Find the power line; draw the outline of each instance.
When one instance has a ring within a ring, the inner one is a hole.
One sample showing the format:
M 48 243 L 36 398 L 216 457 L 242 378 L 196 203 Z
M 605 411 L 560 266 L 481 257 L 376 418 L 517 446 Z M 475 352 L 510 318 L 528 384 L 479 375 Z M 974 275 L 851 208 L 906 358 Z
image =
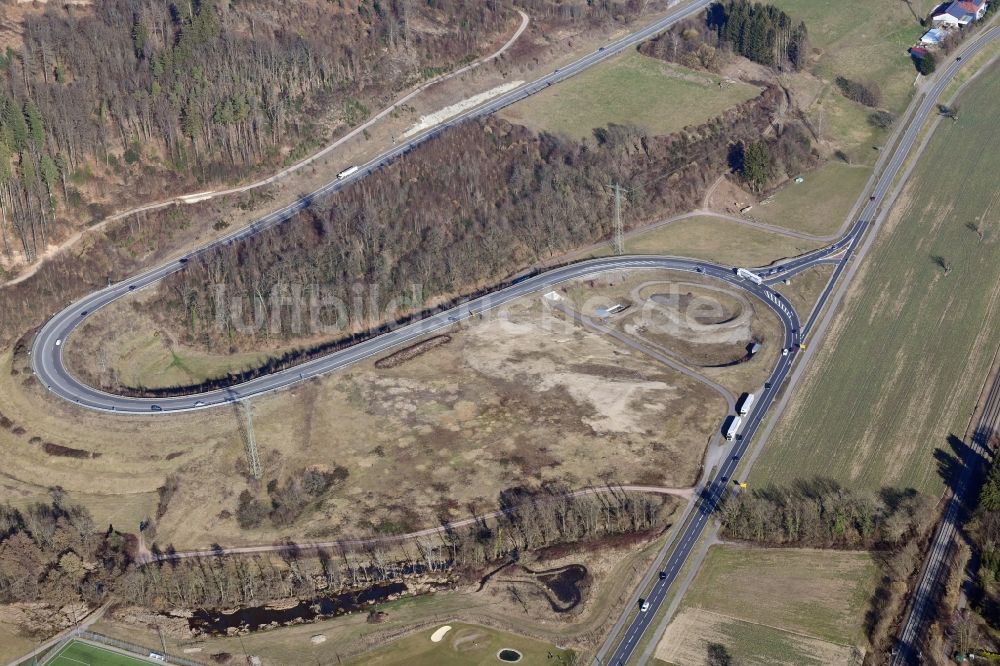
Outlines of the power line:
M 262 478 L 262 468 L 260 460 L 258 447 L 256 442 L 252 414 L 252 408 L 248 400 L 240 400 L 238 403 L 241 407 L 245 417 L 245 435 L 244 439 L 247 461 L 251 475 L 256 479 Z

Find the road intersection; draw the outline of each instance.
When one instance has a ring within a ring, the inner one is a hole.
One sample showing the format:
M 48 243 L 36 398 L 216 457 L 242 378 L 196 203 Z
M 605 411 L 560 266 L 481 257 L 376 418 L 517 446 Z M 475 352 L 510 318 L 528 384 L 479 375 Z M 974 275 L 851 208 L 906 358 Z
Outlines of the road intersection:
M 618 40 L 550 74 L 466 112 L 399 145 L 363 166 L 350 177 L 335 180 L 288 206 L 181 259 L 155 268 L 89 295 L 56 314 L 39 331 L 32 346 L 32 367 L 41 382 L 55 395 L 91 409 L 122 414 L 159 414 L 207 408 L 286 388 L 301 381 L 344 368 L 520 298 L 594 272 L 624 269 L 661 269 L 700 273 L 749 292 L 776 313 L 784 328 L 784 348 L 790 351 L 781 357 L 725 459 L 702 490 L 683 529 L 663 548 L 640 590 L 647 590 L 648 612 L 633 613 L 634 608 L 627 609 L 596 663 L 627 664 L 681 571 L 735 473 L 742 457 L 795 362 L 801 341 L 809 334 L 837 285 L 837 301 L 845 283 L 837 284 L 853 257 L 864 256 L 872 240 L 860 244 L 867 231 L 877 229 L 878 212 L 886 201 L 920 134 L 924 120 L 935 111 L 937 99 L 963 64 L 957 59 L 938 75 L 929 91 L 911 107 L 912 119 L 883 165 L 881 174 L 858 212 L 857 221 L 846 235 L 827 247 L 758 271 L 762 284 L 738 277 L 731 267 L 676 257 L 637 256 L 594 259 L 564 266 L 532 276 L 481 297 L 463 303 L 352 346 L 290 368 L 227 388 L 191 395 L 152 399 L 116 395 L 91 387 L 74 377 L 63 364 L 63 341 L 92 314 L 134 290 L 149 286 L 184 268 L 186 263 L 224 244 L 233 244 L 289 219 L 317 199 L 340 190 L 402 156 L 421 143 L 462 122 L 496 112 L 648 38 L 709 5 L 710 0 L 698 0 L 667 17 Z M 835 262 L 836 268 L 806 324 L 801 326 L 797 312 L 770 286 L 812 266 Z M 963 48 L 962 55 L 969 59 L 1000 35 L 1000 27 L 980 33 Z M 911 640 L 912 618 L 907 621 L 904 643 Z M 922 607 L 920 588 L 914 608 Z M 912 657 L 911 648 L 902 658 Z

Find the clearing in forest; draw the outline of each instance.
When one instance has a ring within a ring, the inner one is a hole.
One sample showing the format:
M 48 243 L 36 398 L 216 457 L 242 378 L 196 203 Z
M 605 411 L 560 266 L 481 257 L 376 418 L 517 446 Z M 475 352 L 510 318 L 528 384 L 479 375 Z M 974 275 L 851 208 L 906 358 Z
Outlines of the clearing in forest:
M 629 50 L 508 108 L 500 114 L 509 120 L 538 130 L 560 134 L 575 139 L 593 138 L 593 129 L 611 124 L 639 126 L 653 134 L 664 135 L 678 131 L 689 125 L 698 125 L 759 94 L 762 88 L 740 82 L 726 81 L 712 73 L 695 71 Z

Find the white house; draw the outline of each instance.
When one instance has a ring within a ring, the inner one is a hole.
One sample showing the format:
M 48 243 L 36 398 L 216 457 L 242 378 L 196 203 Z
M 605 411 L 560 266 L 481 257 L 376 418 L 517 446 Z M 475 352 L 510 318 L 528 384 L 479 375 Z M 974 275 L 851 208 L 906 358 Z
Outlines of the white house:
M 985 13 L 987 5 L 986 0 L 955 0 L 946 7 L 943 12 L 932 17 L 932 23 L 935 27 L 954 28 L 963 27 L 981 19 Z

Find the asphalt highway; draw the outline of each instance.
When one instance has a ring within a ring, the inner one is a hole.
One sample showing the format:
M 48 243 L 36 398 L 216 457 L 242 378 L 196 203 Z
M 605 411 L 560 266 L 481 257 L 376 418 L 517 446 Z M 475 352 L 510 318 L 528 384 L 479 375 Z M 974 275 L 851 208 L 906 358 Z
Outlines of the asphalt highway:
M 207 408 L 285 388 L 296 383 L 350 366 L 370 357 L 413 342 L 470 317 L 479 315 L 530 294 L 549 289 L 565 281 L 608 270 L 648 268 L 669 269 L 703 274 L 745 289 L 768 303 L 779 315 L 785 325 L 785 347 L 793 346 L 799 320 L 793 309 L 778 298 L 770 288 L 737 277 L 733 269 L 697 260 L 667 257 L 633 256 L 595 259 L 572 264 L 523 279 L 507 287 L 406 325 L 350 347 L 276 373 L 260 377 L 230 388 L 215 390 L 194 395 L 158 398 L 139 398 L 116 395 L 93 388 L 74 377 L 63 364 L 61 342 L 109 296 L 103 290 L 58 313 L 37 335 L 32 354 L 32 365 L 39 378 L 51 392 L 67 400 L 95 410 L 127 414 L 161 414 Z
M 186 400 L 177 399 L 149 400 L 124 398 L 93 389 L 73 377 L 64 366 L 62 358 L 62 341 L 90 315 L 134 290 L 151 285 L 184 268 L 187 262 L 210 252 L 221 245 L 235 243 L 287 220 L 319 199 L 341 190 L 404 155 L 417 146 L 455 125 L 470 119 L 487 116 L 568 78 L 649 38 L 676 23 L 703 10 L 712 0 L 696 0 L 671 12 L 665 17 L 606 45 L 551 73 L 460 114 L 401 143 L 365 164 L 350 176 L 332 181 L 287 206 L 261 218 L 247 226 L 217 240 L 178 260 L 153 268 L 134 277 L 86 296 L 55 315 L 39 330 L 32 347 L 32 367 L 41 382 L 53 393 L 66 400 L 103 411 L 147 414 L 200 408 L 240 399 L 285 386 L 334 369 L 316 370 L 315 362 L 273 375 L 273 381 L 259 383 L 249 382 L 228 391 L 216 391 Z M 153 404 L 161 409 L 154 412 Z
M 645 613 L 632 606 L 626 610 L 595 659 L 594 665 L 626 665 L 631 658 L 695 545 L 736 467 L 773 399 L 776 389 L 785 378 L 795 349 L 776 369 L 745 425 L 726 462 L 707 485 L 694 513 L 681 534 L 665 544 L 655 562 L 664 577 L 654 579 L 650 571 L 640 589 L 647 590 L 644 600 L 651 604 Z M 757 269 L 757 274 L 769 285 L 818 263 L 828 263 L 836 255 L 839 259 L 836 270 L 820 297 L 797 342 L 804 342 L 830 296 L 837 281 L 857 249 L 864 233 L 876 220 L 883 203 L 892 199 L 890 193 L 920 135 L 925 120 L 935 113 L 940 96 L 966 61 L 984 48 L 1000 35 L 1000 28 L 991 28 L 978 35 L 962 48 L 960 57 L 950 62 L 923 97 L 889 158 L 883 165 L 881 174 L 858 211 L 857 220 L 845 236 L 831 245 L 772 267 Z M 949 506 L 944 520 L 935 537 L 928 563 L 912 603 L 893 660 L 893 666 L 917 663 L 915 642 L 925 622 L 941 560 L 954 533 L 959 508 Z M 964 483 L 952 498 L 952 504 L 960 505 L 963 500 Z M 667 553 L 671 553 L 664 565 L 660 564 Z
M 598 663 L 625 664 L 631 657 L 695 545 L 762 420 L 794 363 L 802 337 L 808 333 L 842 271 L 858 247 L 858 242 L 878 212 L 919 135 L 923 120 L 934 112 L 937 98 L 961 67 L 961 61 L 952 61 L 922 100 L 909 127 L 901 137 L 849 233 L 830 246 L 759 272 L 764 284 L 738 278 L 730 267 L 674 257 L 620 257 L 595 259 L 551 270 L 351 347 L 291 368 L 229 388 L 190 396 L 153 399 L 132 398 L 102 392 L 75 379 L 62 362 L 63 342 L 88 316 L 134 290 L 153 284 L 184 267 L 187 262 L 223 244 L 234 243 L 286 220 L 319 198 L 344 188 L 403 155 L 421 143 L 466 120 L 488 115 L 530 96 L 656 34 L 672 24 L 702 10 L 712 0 L 697 0 L 667 17 L 595 51 L 565 67 L 455 117 L 387 151 L 347 178 L 335 180 L 296 202 L 177 261 L 165 264 L 89 295 L 56 314 L 39 331 L 32 346 L 32 366 L 40 381 L 56 396 L 89 408 L 113 413 L 158 414 L 201 409 L 281 389 L 312 377 L 331 372 L 413 341 L 524 296 L 591 273 L 627 268 L 652 268 L 697 272 L 746 290 L 769 306 L 778 316 L 784 326 L 784 348 L 790 351 L 780 358 L 724 461 L 706 487 L 681 535 L 669 545 L 674 548 L 663 568 L 663 579 L 657 579 L 645 598 L 651 603 L 648 612 L 635 612 L 610 658 Z M 805 327 L 801 327 L 797 313 L 769 285 L 813 265 L 831 262 L 837 256 L 837 269 Z M 976 36 L 963 50 L 963 57 L 970 58 L 999 35 L 998 27 Z M 897 663 L 906 663 L 913 652 L 905 631 Z M 926 591 L 919 587 L 914 609 L 923 608 Z

